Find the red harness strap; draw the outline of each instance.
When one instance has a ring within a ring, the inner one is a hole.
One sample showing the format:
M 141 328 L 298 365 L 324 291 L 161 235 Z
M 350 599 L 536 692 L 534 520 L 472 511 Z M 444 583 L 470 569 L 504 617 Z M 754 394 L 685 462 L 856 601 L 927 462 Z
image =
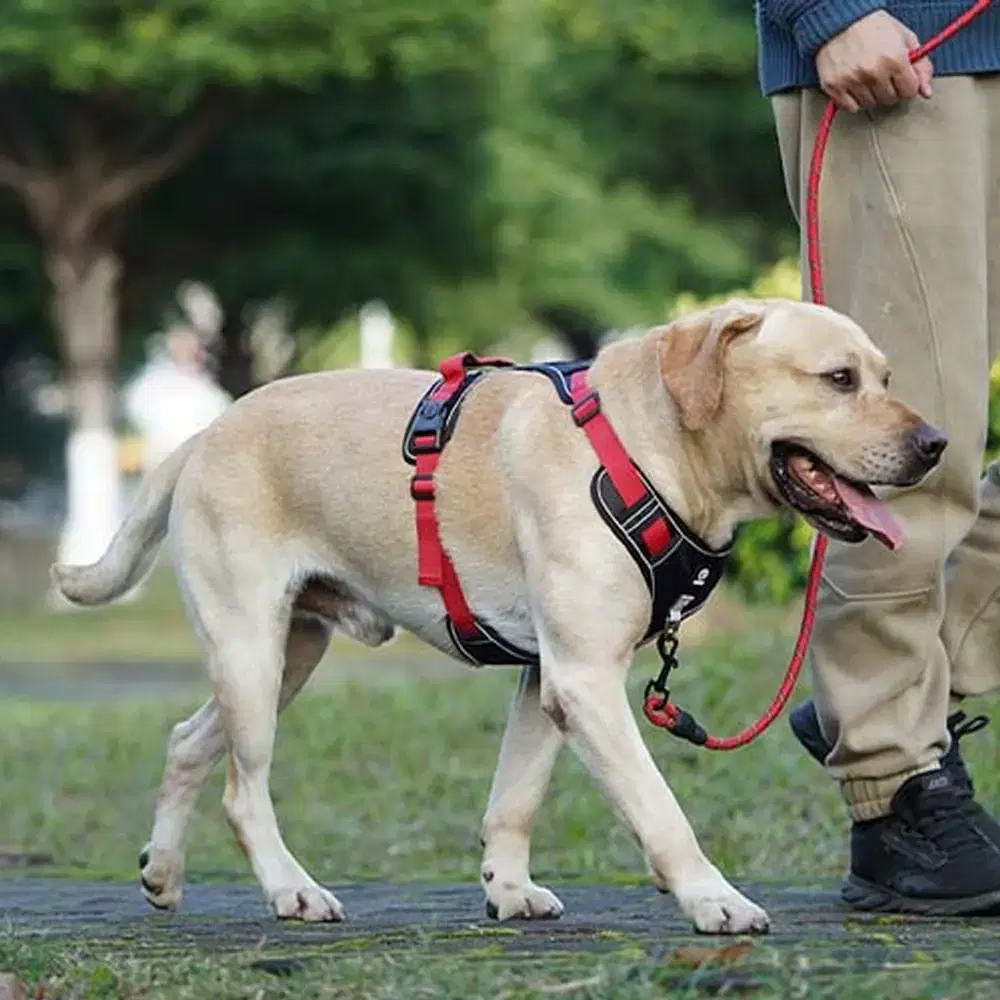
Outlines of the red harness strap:
M 411 442 L 415 457 L 415 472 L 411 480 L 411 495 L 415 501 L 418 571 L 418 584 L 439 588 L 447 613 L 459 635 L 468 638 L 478 635 L 474 616 L 466 601 L 453 564 L 443 547 L 436 515 L 434 473 L 441 457 L 442 443 L 435 435 L 415 435 Z M 512 365 L 509 360 L 492 357 L 480 358 L 470 352 L 447 358 L 439 367 L 443 381 L 426 399 L 442 405 L 459 391 L 469 368 L 484 366 L 505 367 Z
M 605 469 L 613 485 L 627 508 L 634 507 L 651 496 L 645 483 L 636 470 L 623 444 L 603 412 L 598 392 L 590 387 L 587 372 L 580 371 L 573 374 L 571 381 L 571 392 L 574 402 L 571 412 L 575 423 L 584 431 L 600 463 Z M 662 517 L 658 517 L 648 525 L 641 536 L 649 558 L 655 559 L 668 548 L 672 535 L 667 521 Z

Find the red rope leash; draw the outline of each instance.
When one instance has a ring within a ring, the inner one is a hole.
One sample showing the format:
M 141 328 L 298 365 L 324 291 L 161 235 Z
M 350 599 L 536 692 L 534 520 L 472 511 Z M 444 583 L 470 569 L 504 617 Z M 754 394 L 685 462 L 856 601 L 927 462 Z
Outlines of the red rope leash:
M 787 704 L 801 671 L 811 638 L 816 616 L 818 591 L 828 542 L 825 536 L 818 534 L 815 541 L 804 598 L 803 612 L 797 640 L 785 675 L 771 704 L 761 717 L 748 727 L 734 736 L 722 738 L 708 735 L 690 714 L 670 702 L 668 691 L 648 688 L 642 705 L 648 721 L 711 750 L 732 750 L 748 744 L 769 728 Z M 824 155 L 838 107 L 830 100 L 818 125 L 807 178 L 805 217 L 806 247 L 812 303 L 825 304 L 820 243 L 819 195 Z M 940 46 L 988 8 L 993 0 L 977 0 L 969 8 L 930 39 L 909 53 L 910 63 L 916 62 Z M 673 648 L 666 652 L 661 648 L 668 671 L 673 655 Z

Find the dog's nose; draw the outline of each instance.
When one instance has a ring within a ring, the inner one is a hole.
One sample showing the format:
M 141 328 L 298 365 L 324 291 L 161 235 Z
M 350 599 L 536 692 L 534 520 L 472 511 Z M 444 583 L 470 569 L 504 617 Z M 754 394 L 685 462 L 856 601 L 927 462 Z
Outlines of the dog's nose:
M 911 443 L 920 460 L 927 468 L 931 468 L 937 464 L 948 443 L 947 438 L 939 431 L 929 424 L 923 423 L 912 433 Z

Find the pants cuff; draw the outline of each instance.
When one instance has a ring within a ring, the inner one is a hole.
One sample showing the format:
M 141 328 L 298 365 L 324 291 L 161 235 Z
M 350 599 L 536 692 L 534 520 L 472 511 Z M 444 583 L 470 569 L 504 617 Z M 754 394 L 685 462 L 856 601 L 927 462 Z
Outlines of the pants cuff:
M 842 781 L 840 787 L 851 819 L 856 822 L 878 819 L 889 814 L 892 799 L 903 783 L 915 775 L 940 769 L 940 761 L 934 761 L 924 766 L 915 768 L 885 778 L 850 778 Z

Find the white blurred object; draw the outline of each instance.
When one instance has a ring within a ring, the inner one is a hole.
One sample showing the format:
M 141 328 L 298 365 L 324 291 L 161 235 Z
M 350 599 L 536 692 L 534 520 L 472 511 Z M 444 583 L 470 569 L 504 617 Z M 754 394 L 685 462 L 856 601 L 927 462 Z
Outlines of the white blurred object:
M 207 353 L 198 331 L 182 322 L 167 330 L 164 346 L 154 354 L 136 377 L 125 387 L 123 400 L 126 415 L 143 440 L 145 452 L 144 471 L 148 472 L 185 441 L 212 423 L 232 403 L 232 398 L 212 377 L 206 365 Z
M 217 297 L 210 287 L 198 281 L 186 281 L 178 287 L 176 295 L 177 302 L 188 320 L 200 336 L 202 343 L 211 346 L 217 343 L 220 336 L 224 317 L 223 309 Z
M 543 336 L 533 343 L 531 354 L 531 363 L 538 363 L 552 361 L 568 361 L 574 359 L 573 352 L 562 338 L 554 336 Z
M 392 316 L 385 304 L 377 300 L 366 303 L 359 312 L 360 335 L 360 362 L 362 368 L 390 368 L 394 366 L 392 357 L 395 328 Z
M 272 300 L 246 309 L 244 317 L 247 328 L 244 335 L 253 360 L 253 373 L 255 382 L 261 384 L 277 378 L 288 370 L 294 358 L 296 346 L 294 338 L 289 331 L 291 313 L 288 305 L 280 300 Z

